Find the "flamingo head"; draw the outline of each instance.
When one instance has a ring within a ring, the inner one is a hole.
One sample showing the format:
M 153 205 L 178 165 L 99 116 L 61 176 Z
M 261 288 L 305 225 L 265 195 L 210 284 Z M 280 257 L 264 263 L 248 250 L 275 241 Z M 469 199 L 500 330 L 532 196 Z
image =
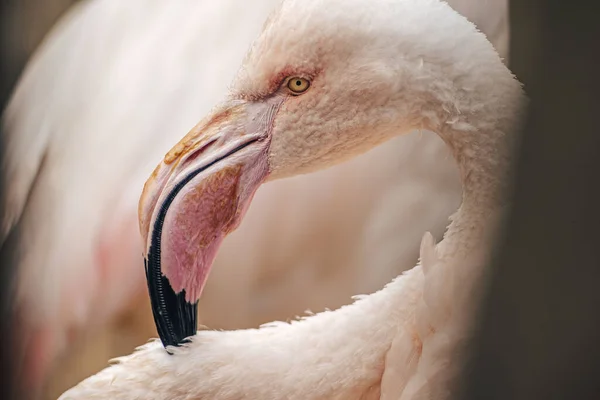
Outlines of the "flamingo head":
M 444 89 L 455 77 L 444 69 L 462 56 L 438 50 L 459 46 L 461 40 L 475 32 L 475 28 L 443 3 L 430 1 L 430 7 L 415 7 L 412 1 L 387 8 L 384 1 L 370 3 L 359 0 L 288 0 L 266 21 L 263 31 L 248 53 L 225 101 L 171 149 L 146 182 L 139 206 L 140 229 L 145 245 L 146 274 L 157 328 L 164 345 L 177 345 L 196 332 L 196 305 L 219 247 L 225 237 L 239 225 L 258 187 L 265 181 L 321 169 L 353 157 L 400 133 L 419 127 L 432 127 L 440 116 L 432 111 L 438 86 Z M 452 26 L 453 35 L 446 34 Z

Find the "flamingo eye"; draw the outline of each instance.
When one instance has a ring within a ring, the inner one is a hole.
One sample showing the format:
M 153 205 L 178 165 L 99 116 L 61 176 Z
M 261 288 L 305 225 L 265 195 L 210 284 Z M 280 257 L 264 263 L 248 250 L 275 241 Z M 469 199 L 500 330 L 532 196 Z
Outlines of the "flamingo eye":
M 307 91 L 310 86 L 310 81 L 304 78 L 296 77 L 292 77 L 292 78 L 288 80 L 287 86 L 288 88 L 292 93 L 292 94 L 297 95 L 301 94 Z

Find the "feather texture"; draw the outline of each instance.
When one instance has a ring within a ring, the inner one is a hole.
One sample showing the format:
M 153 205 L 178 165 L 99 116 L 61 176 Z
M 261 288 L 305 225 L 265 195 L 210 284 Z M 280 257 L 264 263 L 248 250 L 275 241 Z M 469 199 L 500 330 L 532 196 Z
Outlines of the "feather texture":
M 457 163 L 463 188 L 463 201 L 438 245 L 429 233 L 421 239 L 421 263 L 393 280 L 382 289 L 334 311 L 326 311 L 289 323 L 273 323 L 257 329 L 198 332 L 186 345 L 172 349 L 172 358 L 156 342 L 150 343 L 66 392 L 60 400 L 115 398 L 124 399 L 169 397 L 173 399 L 403 399 L 447 399 L 454 392 L 455 379 L 463 361 L 462 355 L 481 286 L 491 238 L 496 231 L 497 218 L 507 204 L 504 192 L 514 130 L 526 100 L 521 86 L 482 34 L 443 2 L 436 0 L 313 0 L 301 9 L 297 0 L 286 0 L 272 17 L 246 59 L 231 91 L 260 103 L 279 64 L 317 64 L 324 72 L 306 100 L 291 100 L 278 112 L 273 139 L 278 145 L 269 147 L 270 167 L 276 166 L 281 175 L 299 173 L 360 154 L 365 145 L 375 146 L 381 138 L 424 126 L 434 129 L 444 139 Z M 306 32 L 319 32 L 323 56 L 314 53 Z M 342 139 L 354 140 L 358 132 L 374 136 L 355 146 Z M 330 99 L 337 99 L 333 112 Z M 319 130 L 310 129 L 320 122 Z
M 241 10 L 239 0 L 213 2 L 184 0 L 173 5 L 153 0 L 95 0 L 76 4 L 46 39 L 27 68 L 3 116 L 7 147 L 3 168 L 7 183 L 7 207 L 2 211 L 1 240 L 19 226 L 17 303 L 29 347 L 43 341 L 47 361 L 64 352 L 73 332 L 94 331 L 135 305 L 145 293 L 136 219 L 137 201 L 143 180 L 177 137 L 195 123 L 225 92 L 253 36 L 259 32 L 263 20 L 279 0 L 261 0 Z M 451 157 L 439 139 L 427 133 L 389 142 L 367 154 L 330 170 L 269 184 L 259 192 L 242 227 L 225 241 L 200 306 L 204 323 L 223 328 L 255 326 L 261 322 L 299 313 L 306 308 L 339 307 L 352 293 L 370 292 L 410 266 L 418 253 L 418 239 L 425 229 L 441 235 L 448 215 L 458 204 L 461 191 Z M 449 2 L 476 22 L 502 50 L 507 36 L 505 1 L 454 0 Z M 156 333 L 146 327 L 123 348 Z M 102 354 L 86 373 L 102 366 L 107 355 Z

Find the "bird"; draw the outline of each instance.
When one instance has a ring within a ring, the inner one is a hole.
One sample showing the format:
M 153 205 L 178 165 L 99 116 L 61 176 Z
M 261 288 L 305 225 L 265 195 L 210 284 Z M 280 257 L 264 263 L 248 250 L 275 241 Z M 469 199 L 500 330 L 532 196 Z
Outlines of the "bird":
M 387 399 L 447 398 L 454 391 L 472 319 L 481 290 L 490 247 L 508 202 L 509 169 L 516 131 L 528 100 L 521 85 L 483 34 L 445 2 L 437 0 L 284 0 L 268 20 L 247 54 L 225 98 L 166 154 L 145 183 L 139 204 L 140 233 L 144 242 L 148 284 L 160 340 L 151 341 L 65 392 L 59 400 L 105 399 Z M 289 322 L 274 322 L 258 328 L 228 331 L 200 330 L 188 336 L 195 323 L 193 312 L 223 238 L 240 224 L 256 190 L 262 183 L 327 168 L 363 153 L 395 137 L 425 128 L 437 133 L 452 152 L 460 173 L 463 199 L 440 243 L 423 231 L 418 264 L 372 294 L 358 296 L 354 303 Z
M 9 202 L 2 215 L 2 236 L 6 248 L 22 249 L 16 255 L 17 277 L 16 300 L 20 330 L 32 359 L 26 373 L 28 387 L 48 379 L 59 386 L 65 357 L 75 360 L 68 379 L 80 379 L 103 366 L 104 360 L 154 334 L 150 324 L 126 327 L 137 334 L 117 329 L 109 353 L 102 352 L 104 335 L 87 346 L 97 353 L 93 359 L 88 351 L 73 351 L 72 341 L 99 331 L 125 313 L 144 314 L 149 307 L 139 307 L 144 291 L 135 213 L 138 193 L 153 164 L 170 146 L 171 141 L 224 93 L 230 76 L 248 44 L 277 0 L 254 1 L 250 9 L 239 13 L 239 0 L 212 2 L 182 1 L 176 5 L 146 0 L 95 0 L 76 4 L 46 38 L 28 66 L 2 118 L 8 151 L 4 160 Z M 393 140 L 350 162 L 314 174 L 272 183 L 259 190 L 243 225 L 225 240 L 216 261 L 217 267 L 200 303 L 202 322 L 224 328 L 248 327 L 311 309 L 343 305 L 351 293 L 372 291 L 407 267 L 418 253 L 418 232 L 425 228 L 442 233 L 447 217 L 460 198 L 458 178 L 442 144 L 431 134 L 405 140 Z M 488 35 L 501 53 L 506 53 L 506 0 L 490 1 L 454 0 L 449 3 L 470 18 Z M 226 294 L 222 287 L 235 287 Z

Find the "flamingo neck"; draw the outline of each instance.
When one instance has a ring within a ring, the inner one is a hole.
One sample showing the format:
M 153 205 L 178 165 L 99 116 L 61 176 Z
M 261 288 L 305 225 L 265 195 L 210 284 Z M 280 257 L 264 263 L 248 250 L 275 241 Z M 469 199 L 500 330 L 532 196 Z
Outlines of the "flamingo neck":
M 491 217 L 496 215 L 507 204 L 508 174 L 508 168 L 510 161 L 510 151 L 513 135 L 508 130 L 496 129 L 491 131 L 467 133 L 447 130 L 440 135 L 449 146 L 457 163 L 462 187 L 462 201 L 458 210 L 450 217 L 451 221 L 438 247 L 441 256 L 452 257 L 459 257 L 464 256 L 482 244 L 482 240 L 492 228 Z M 486 139 L 480 142 L 475 142 L 470 139 L 476 135 Z M 464 143 L 478 143 L 473 146 L 468 146 Z
M 454 105 L 459 111 L 449 114 L 447 105 L 441 104 L 436 123 L 426 127 L 436 132 L 449 147 L 457 164 L 462 185 L 462 204 L 451 218 L 451 222 L 439 246 L 440 256 L 458 256 L 467 254 L 472 250 L 480 246 L 484 237 L 494 229 L 490 225 L 497 220 L 497 214 L 504 209 L 508 202 L 509 170 L 518 126 L 526 100 L 520 84 L 505 67 L 496 72 L 504 79 L 494 80 L 498 83 L 495 90 L 488 90 L 487 84 L 482 86 L 472 101 L 460 104 L 461 88 L 454 95 Z

